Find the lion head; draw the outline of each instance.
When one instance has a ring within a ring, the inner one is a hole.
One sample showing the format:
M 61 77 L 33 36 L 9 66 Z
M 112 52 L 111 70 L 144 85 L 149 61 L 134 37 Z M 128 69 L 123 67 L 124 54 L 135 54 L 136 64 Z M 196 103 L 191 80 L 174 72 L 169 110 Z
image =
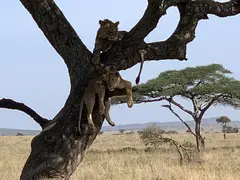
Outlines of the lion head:
M 117 40 L 118 36 L 118 27 L 119 21 L 118 21 L 114 23 L 111 21 L 107 19 L 102 20 L 104 21 L 100 20 L 99 21 L 100 27 L 98 31 L 98 38 L 105 39 L 110 40 L 108 41 L 113 41 Z
M 121 81 L 121 77 L 119 73 L 120 72 L 110 72 L 108 73 L 103 75 L 104 79 L 109 90 L 112 91 L 118 86 Z

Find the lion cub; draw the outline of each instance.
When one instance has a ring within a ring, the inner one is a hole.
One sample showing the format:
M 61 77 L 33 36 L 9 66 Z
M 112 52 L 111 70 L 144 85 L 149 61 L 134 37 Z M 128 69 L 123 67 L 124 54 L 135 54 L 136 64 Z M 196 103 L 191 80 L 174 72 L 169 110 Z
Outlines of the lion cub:
M 104 114 L 106 119 L 111 126 L 114 126 L 115 124 L 111 119 L 109 113 L 111 103 L 111 99 L 109 98 L 105 103 L 104 105 L 105 91 L 107 87 L 110 91 L 112 91 L 117 88 L 122 89 L 126 89 L 127 99 L 127 103 L 130 108 L 133 106 L 132 89 L 132 83 L 123 79 L 122 78 L 119 73 L 120 72 L 110 72 L 108 73 L 103 75 L 97 78 L 92 80 L 86 88 L 84 93 L 83 100 L 81 101 L 79 117 L 79 123 L 80 125 L 82 112 L 83 102 L 84 102 L 87 108 L 87 116 L 89 128 L 95 132 L 96 128 L 93 122 L 92 118 L 92 114 L 95 102 L 95 95 L 98 94 L 99 102 L 99 112 L 102 116 Z
M 111 21 L 107 19 L 102 20 L 99 20 L 100 27 L 97 32 L 97 35 L 95 41 L 95 47 L 93 51 L 93 55 L 92 62 L 94 64 L 99 64 L 100 58 L 100 54 L 105 52 L 109 51 L 113 44 L 115 42 L 120 40 L 118 36 L 118 29 L 119 21 L 118 21 L 114 23 Z

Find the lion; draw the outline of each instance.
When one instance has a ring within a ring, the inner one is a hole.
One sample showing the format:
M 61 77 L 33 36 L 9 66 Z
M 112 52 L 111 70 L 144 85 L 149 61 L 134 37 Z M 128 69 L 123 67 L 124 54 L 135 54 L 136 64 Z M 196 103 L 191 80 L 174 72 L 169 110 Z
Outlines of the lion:
M 89 84 L 85 89 L 83 97 L 81 101 L 79 115 L 79 132 L 80 130 L 80 125 L 82 113 L 83 103 L 85 103 L 87 110 L 87 115 L 88 125 L 91 131 L 96 131 L 96 128 L 93 122 L 92 118 L 92 114 L 95 102 L 95 95 L 98 94 L 99 102 L 99 114 L 102 115 L 104 114 L 106 119 L 111 126 L 115 126 L 115 124 L 111 119 L 109 113 L 111 102 L 111 98 L 107 98 L 109 99 L 104 103 L 105 93 L 107 87 L 111 92 L 117 88 L 120 89 L 126 89 L 127 99 L 127 104 L 130 109 L 133 105 L 132 90 L 132 83 L 126 80 L 122 79 L 122 78 L 119 72 L 109 72 L 107 73 L 102 75 L 95 79 L 91 80 Z
M 93 54 L 92 63 L 96 65 L 97 64 L 99 64 L 100 58 L 100 54 L 106 52 L 110 50 L 113 44 L 114 43 L 121 40 L 121 37 L 118 36 L 118 29 L 119 21 L 115 22 L 115 23 L 107 19 L 102 20 L 99 20 L 100 28 L 98 29 L 95 41 L 95 46 L 93 52 Z

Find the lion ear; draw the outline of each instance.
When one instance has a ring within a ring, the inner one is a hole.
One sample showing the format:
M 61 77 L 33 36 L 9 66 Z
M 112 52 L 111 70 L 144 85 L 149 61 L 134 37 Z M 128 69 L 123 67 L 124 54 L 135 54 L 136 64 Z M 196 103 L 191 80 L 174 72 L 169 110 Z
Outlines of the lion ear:
M 104 25 L 104 21 L 100 20 L 99 19 L 99 23 L 102 27 Z

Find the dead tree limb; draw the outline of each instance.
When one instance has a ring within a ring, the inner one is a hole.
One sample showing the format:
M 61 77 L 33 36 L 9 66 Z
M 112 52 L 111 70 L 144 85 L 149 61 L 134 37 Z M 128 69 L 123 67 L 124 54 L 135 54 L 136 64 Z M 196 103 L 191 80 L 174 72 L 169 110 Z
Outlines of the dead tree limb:
M 168 108 L 179 120 L 183 123 L 194 137 L 196 137 L 196 135 L 192 130 L 190 126 L 181 118 L 179 114 L 178 114 L 172 109 L 171 104 L 169 105 L 162 105 L 162 107 Z
M 26 105 L 22 103 L 16 102 L 10 99 L 8 99 L 2 98 L 4 99 L 0 99 L 0 108 L 5 108 L 9 109 L 18 110 L 23 112 L 30 116 L 32 118 L 43 128 L 49 123 L 49 120 L 45 118 L 42 117 L 38 114 L 32 109 Z

